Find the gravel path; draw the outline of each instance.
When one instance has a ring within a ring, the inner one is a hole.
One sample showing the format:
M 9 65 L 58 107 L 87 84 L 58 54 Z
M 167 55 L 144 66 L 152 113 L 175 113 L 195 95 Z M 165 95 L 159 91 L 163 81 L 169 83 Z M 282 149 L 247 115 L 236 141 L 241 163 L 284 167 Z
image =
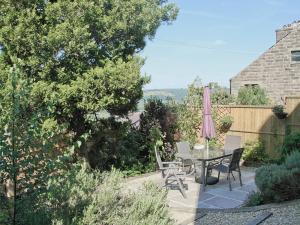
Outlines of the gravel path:
M 252 220 L 259 215 L 265 211 L 271 212 L 274 214 L 260 225 L 300 225 L 300 201 L 297 201 L 290 204 L 288 203 L 279 204 L 276 206 L 265 209 L 258 210 L 246 212 L 208 212 L 207 215 L 200 219 L 193 224 L 197 225 L 243 225 Z

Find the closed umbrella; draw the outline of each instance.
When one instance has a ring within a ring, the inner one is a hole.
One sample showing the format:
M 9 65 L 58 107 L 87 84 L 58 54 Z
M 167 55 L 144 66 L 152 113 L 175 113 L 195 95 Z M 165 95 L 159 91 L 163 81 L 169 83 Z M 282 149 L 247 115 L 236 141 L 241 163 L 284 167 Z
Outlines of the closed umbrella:
M 208 141 L 216 136 L 215 128 L 214 123 L 212 118 L 211 107 L 210 93 L 210 89 L 209 87 L 205 87 L 204 89 L 203 98 L 203 113 L 202 132 L 202 137 L 204 137 L 206 139 L 207 143 L 207 154 L 208 152 Z

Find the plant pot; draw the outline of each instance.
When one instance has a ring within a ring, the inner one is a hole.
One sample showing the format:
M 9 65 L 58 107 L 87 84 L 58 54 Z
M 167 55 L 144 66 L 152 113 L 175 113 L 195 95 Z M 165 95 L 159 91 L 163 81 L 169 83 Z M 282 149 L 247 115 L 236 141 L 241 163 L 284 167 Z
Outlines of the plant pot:
M 220 126 L 220 130 L 223 134 L 224 133 L 228 132 L 232 124 L 229 124 L 225 123 L 227 124 L 223 124 Z
M 288 113 L 284 112 L 282 113 L 275 113 L 276 117 L 279 119 L 285 119 L 287 117 Z

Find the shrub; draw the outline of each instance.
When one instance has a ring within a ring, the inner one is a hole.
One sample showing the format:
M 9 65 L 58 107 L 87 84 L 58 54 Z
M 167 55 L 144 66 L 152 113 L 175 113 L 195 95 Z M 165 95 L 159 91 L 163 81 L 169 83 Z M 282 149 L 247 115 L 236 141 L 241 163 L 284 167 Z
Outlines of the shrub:
M 259 163 L 263 163 L 268 161 L 268 154 L 267 156 L 264 146 L 265 145 L 261 142 L 253 141 L 249 141 L 245 143 L 244 148 L 243 156 L 242 157 L 246 164 Z
M 152 225 L 171 225 L 172 221 L 169 217 L 165 202 L 166 192 L 162 191 L 156 186 L 150 183 L 144 185 L 144 189 L 139 192 L 135 194 L 132 193 L 122 197 L 120 200 L 113 198 L 116 196 L 111 195 L 114 204 L 106 204 L 103 201 L 103 197 L 107 198 L 104 194 L 100 194 L 96 195 L 97 198 L 93 200 L 92 204 L 88 206 L 84 213 L 84 217 L 82 220 L 82 224 L 90 225 L 97 224 L 131 225 L 147 224 Z
M 151 130 L 158 128 L 162 134 L 164 153 L 163 151 L 162 157 L 168 160 L 172 158 L 174 153 L 173 147 L 175 142 L 174 137 L 176 130 L 176 119 L 174 115 L 170 106 L 162 102 L 162 100 L 155 98 L 151 98 L 146 101 L 145 106 L 145 111 L 141 114 L 140 125 L 140 132 L 144 138 L 144 142 L 147 146 L 145 150 L 144 156 L 147 156 L 153 152 L 152 141 L 150 137 L 151 135 Z
M 288 156 L 286 157 L 285 161 L 285 165 L 287 169 L 291 169 L 300 168 L 300 152 L 293 152 Z
M 211 98 L 212 104 L 223 105 L 227 105 L 235 102 L 234 96 L 230 94 L 230 90 L 227 88 L 221 86 L 216 83 L 210 83 L 209 85 L 212 90 Z
M 265 202 L 279 202 L 287 200 L 291 200 L 300 197 L 300 167 L 295 167 L 292 169 L 288 169 L 284 164 L 282 165 L 271 164 L 266 166 L 260 167 L 256 172 L 255 181 L 258 188 L 261 192 Z M 286 164 L 288 164 L 291 160 L 289 159 Z M 292 162 L 290 165 L 295 166 Z
M 294 132 L 296 133 L 292 133 L 286 136 L 284 141 L 283 146 L 281 149 L 282 158 L 283 157 L 285 157 L 291 153 L 295 151 L 296 151 L 300 152 L 300 132 Z
M 290 180 L 291 181 L 293 177 L 291 172 L 287 170 L 284 166 L 280 165 L 273 164 L 265 166 L 264 166 L 257 169 L 255 179 L 256 184 L 258 188 L 261 192 L 263 196 L 266 201 L 273 201 L 278 202 L 290 199 L 285 195 L 287 195 L 289 191 L 291 184 Z M 283 188 L 283 190 L 280 189 Z
M 176 108 L 177 114 L 177 127 L 180 134 L 181 139 L 189 142 L 193 147 L 197 141 L 199 129 L 199 124 L 201 124 L 202 118 L 202 106 L 203 90 L 203 86 L 199 80 L 195 80 L 188 88 L 188 94 L 186 98 L 183 103 L 179 103 Z
M 269 103 L 269 99 L 267 97 L 265 90 L 260 87 L 257 85 L 255 86 L 248 86 L 240 88 L 239 93 L 238 91 L 237 102 L 238 104 L 247 105 L 265 105 Z
M 264 200 L 262 194 L 259 192 L 253 192 L 249 194 L 248 198 L 245 203 L 245 206 L 248 207 L 257 206 L 263 204 Z
M 55 224 L 90 225 L 94 224 L 105 225 L 111 224 L 118 225 L 132 225 L 144 224 L 155 225 L 170 225 L 174 222 L 170 219 L 166 204 L 166 191 L 161 189 L 150 183 L 145 185 L 142 190 L 132 193 L 125 191 L 122 187 L 123 180 L 121 172 L 114 169 L 110 172 L 101 173 L 96 171 L 91 172 L 87 167 L 81 166 L 77 166 L 66 173 L 65 176 L 51 181 L 48 187 L 48 192 L 39 199 L 41 203 L 38 208 L 31 207 L 31 211 L 27 212 L 27 218 L 34 218 L 35 221 L 31 220 L 23 221 L 23 224 L 50 224 Z
M 219 144 L 217 139 L 215 138 L 211 139 L 210 139 L 208 143 L 209 147 L 209 149 L 220 149 L 221 148 L 221 144 Z

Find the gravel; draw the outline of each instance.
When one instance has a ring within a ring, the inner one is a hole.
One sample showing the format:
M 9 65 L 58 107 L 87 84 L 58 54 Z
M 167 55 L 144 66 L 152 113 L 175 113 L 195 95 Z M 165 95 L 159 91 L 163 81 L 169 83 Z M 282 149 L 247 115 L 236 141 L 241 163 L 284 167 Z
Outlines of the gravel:
M 265 221 L 260 224 L 263 225 L 300 225 L 300 200 L 289 205 L 285 203 L 281 205 L 276 206 L 265 209 L 249 211 L 223 212 L 222 211 L 218 212 L 208 212 L 206 216 L 194 222 L 195 225 L 243 225 L 252 220 L 257 216 L 258 216 L 265 211 L 274 213 L 274 214 Z

